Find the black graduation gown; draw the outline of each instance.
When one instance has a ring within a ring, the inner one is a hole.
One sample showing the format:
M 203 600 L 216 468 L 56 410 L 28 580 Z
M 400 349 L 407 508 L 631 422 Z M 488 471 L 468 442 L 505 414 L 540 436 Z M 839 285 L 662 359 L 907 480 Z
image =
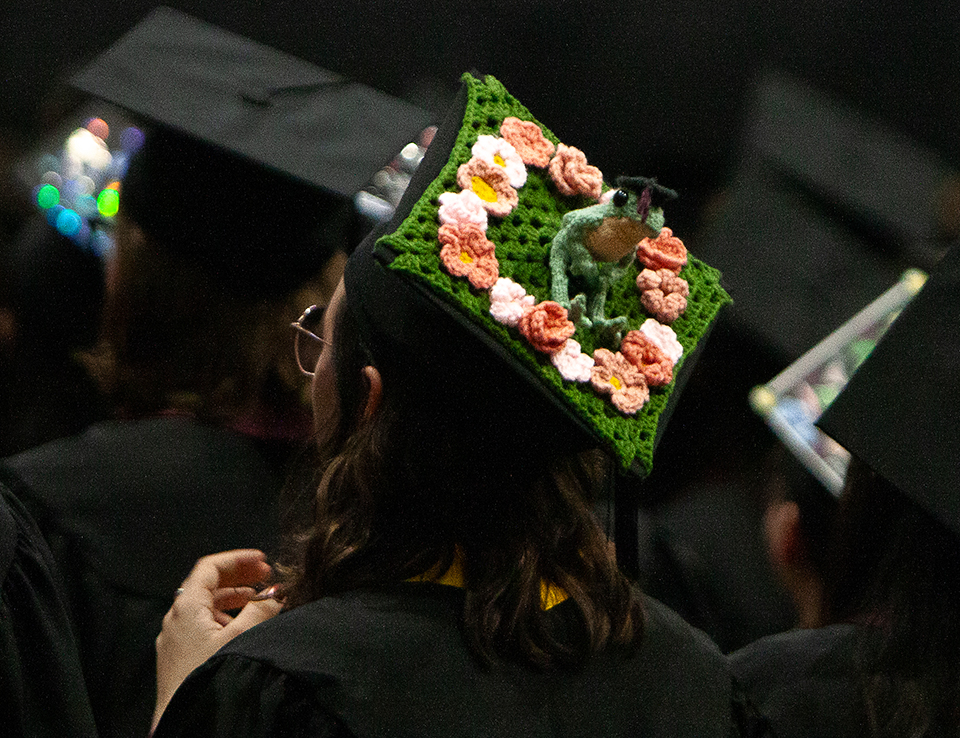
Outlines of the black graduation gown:
M 232 548 L 255 547 L 269 551 L 276 544 L 282 476 L 276 464 L 253 439 L 183 417 L 162 417 L 135 421 L 97 423 L 80 435 L 50 443 L 8 459 L 0 471 L 28 507 L 48 542 L 62 576 L 65 596 L 76 631 L 81 660 L 100 736 L 142 736 L 148 732 L 155 698 L 155 640 L 176 590 L 200 556 Z
M 816 629 L 796 630 L 764 638 L 731 655 L 731 665 L 741 684 L 761 713 L 768 719 L 778 738 L 846 738 L 870 735 L 857 682 L 855 655 L 858 627 L 850 624 L 837 624 Z
M 600 654 L 580 673 L 540 673 L 510 665 L 483 670 L 468 653 L 458 625 L 463 603 L 463 590 L 436 584 L 405 583 L 386 590 L 353 592 L 323 599 L 284 613 L 242 634 L 191 675 L 174 696 L 159 725 L 154 738 L 193 736 L 378 736 L 457 737 L 656 736 L 725 737 L 738 734 L 739 707 L 727 663 L 711 642 L 658 602 L 647 600 L 648 624 L 642 646 L 633 658 L 611 653 Z M 569 600 L 549 610 L 560 621 L 571 620 L 574 604 Z
M 84 683 L 72 630 L 54 578 L 54 565 L 48 548 L 22 504 L 0 484 L 0 667 L 0 735 L 35 738 L 74 736 L 78 738 L 94 737 L 96 732 Z

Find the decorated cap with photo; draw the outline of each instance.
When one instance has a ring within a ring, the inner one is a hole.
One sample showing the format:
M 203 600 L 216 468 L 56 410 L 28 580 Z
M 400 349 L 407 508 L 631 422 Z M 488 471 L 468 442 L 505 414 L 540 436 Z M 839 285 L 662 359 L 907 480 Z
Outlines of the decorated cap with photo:
M 359 248 L 347 270 L 347 299 L 360 315 L 375 358 L 384 353 L 382 336 L 392 335 L 394 346 L 418 347 L 403 360 L 425 366 L 428 383 L 470 383 L 472 374 L 495 362 L 496 386 L 483 380 L 492 405 L 502 402 L 500 389 L 519 384 L 532 389 L 550 408 L 529 423 L 531 437 L 546 427 L 565 429 L 612 453 L 622 467 L 646 475 L 651 470 L 653 451 L 677 391 L 693 364 L 693 357 L 722 306 L 731 300 L 719 283 L 719 273 L 694 257 L 665 223 L 665 209 L 677 194 L 648 177 L 630 176 L 608 181 L 573 141 L 560 141 L 495 79 L 464 75 L 460 95 L 431 145 L 395 215 Z M 421 321 L 403 305 L 415 293 L 485 347 L 469 359 L 446 359 L 451 340 L 443 351 L 430 348 L 443 334 L 433 320 Z

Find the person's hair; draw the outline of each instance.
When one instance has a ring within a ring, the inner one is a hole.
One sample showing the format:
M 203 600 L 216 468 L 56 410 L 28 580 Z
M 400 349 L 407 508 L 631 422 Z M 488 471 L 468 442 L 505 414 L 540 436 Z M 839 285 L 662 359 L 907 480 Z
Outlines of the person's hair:
M 851 462 L 841 502 L 827 584 L 826 617 L 828 622 L 854 621 L 863 624 L 857 655 L 867 717 L 873 736 L 960 735 L 960 540 L 944 525 L 855 457 Z
M 289 324 L 311 297 L 292 290 L 282 297 L 254 299 L 227 288 L 217 279 L 216 270 L 176 253 L 154 240 L 130 221 L 121 220 L 116 231 L 117 252 L 109 276 L 110 287 L 99 342 L 86 362 L 122 415 L 136 417 L 169 410 L 187 411 L 206 421 L 222 423 L 258 409 L 272 411 L 276 417 L 304 411 L 302 382 L 290 352 Z
M 527 458 L 475 458 L 464 425 L 473 421 L 455 401 L 424 404 L 422 396 L 385 381 L 380 411 L 363 420 L 361 410 L 366 395 L 361 368 L 371 363 L 345 300 L 334 318 L 333 360 L 340 411 L 340 427 L 324 453 L 326 466 L 314 504 L 313 524 L 299 538 L 283 589 L 285 605 L 289 609 L 329 595 L 361 587 L 395 584 L 430 571 L 443 572 L 461 553 L 466 589 L 462 627 L 469 649 L 484 664 L 506 659 L 539 668 L 575 666 L 607 645 L 633 646 L 640 641 L 644 623 L 641 605 L 627 579 L 619 571 L 603 531 L 593 515 L 588 491 L 597 487 L 597 477 L 607 469 L 599 452 L 543 461 Z M 582 627 L 558 633 L 542 606 L 541 587 L 546 582 L 561 588 L 577 606 Z

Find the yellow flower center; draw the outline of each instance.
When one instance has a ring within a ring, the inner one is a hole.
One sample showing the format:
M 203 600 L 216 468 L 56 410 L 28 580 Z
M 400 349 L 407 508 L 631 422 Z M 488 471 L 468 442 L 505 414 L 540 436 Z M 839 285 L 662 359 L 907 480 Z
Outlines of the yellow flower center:
M 478 176 L 472 176 L 472 189 L 481 199 L 487 202 L 497 202 L 497 192 L 484 180 Z
M 504 159 L 498 153 L 493 156 L 494 163 L 502 167 L 505 167 L 506 163 Z
M 467 264 L 472 264 L 475 260 L 465 251 L 461 251 L 459 259 L 464 263 Z
M 615 376 L 611 376 L 610 381 L 614 388 L 618 391 L 622 389 L 622 385 L 619 379 Z

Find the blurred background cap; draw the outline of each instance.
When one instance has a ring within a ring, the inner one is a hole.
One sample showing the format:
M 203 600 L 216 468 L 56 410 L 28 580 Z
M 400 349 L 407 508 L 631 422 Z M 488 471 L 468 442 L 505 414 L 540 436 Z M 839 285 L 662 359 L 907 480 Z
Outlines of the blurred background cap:
M 205 262 L 230 288 L 266 295 L 283 292 L 312 275 L 337 247 L 349 249 L 362 235 L 353 203 L 354 195 L 428 125 L 431 117 L 419 108 L 301 60 L 166 7 L 157 8 L 71 80 L 79 90 L 119 106 L 144 123 L 145 141 L 131 157 L 120 189 L 120 211 L 166 247 Z

